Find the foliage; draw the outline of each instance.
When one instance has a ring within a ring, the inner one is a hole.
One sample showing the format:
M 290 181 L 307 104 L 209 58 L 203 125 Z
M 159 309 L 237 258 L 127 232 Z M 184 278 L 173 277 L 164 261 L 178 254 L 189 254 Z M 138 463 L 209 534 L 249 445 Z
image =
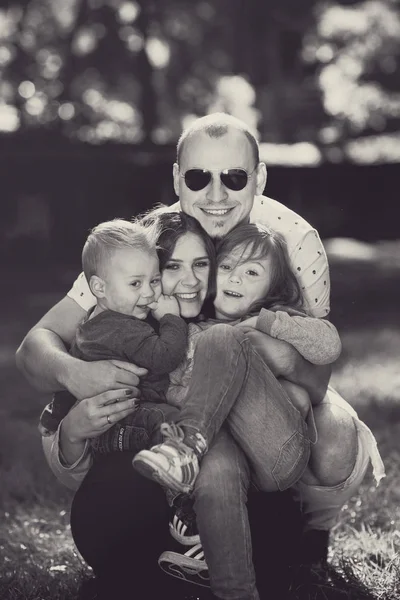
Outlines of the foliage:
M 336 1 L 314 0 L 247 0 L 190 0 L 16 0 L 0 11 L 0 131 L 50 131 L 93 143 L 109 140 L 130 143 L 174 143 L 183 126 L 196 116 L 222 109 L 242 118 L 258 131 L 263 141 L 277 143 L 311 142 L 329 146 L 339 146 L 348 139 L 362 135 L 392 133 L 398 130 L 400 109 L 399 79 L 400 25 L 399 2 L 395 0 Z M 343 157 L 334 149 L 326 154 L 330 160 L 339 160 Z

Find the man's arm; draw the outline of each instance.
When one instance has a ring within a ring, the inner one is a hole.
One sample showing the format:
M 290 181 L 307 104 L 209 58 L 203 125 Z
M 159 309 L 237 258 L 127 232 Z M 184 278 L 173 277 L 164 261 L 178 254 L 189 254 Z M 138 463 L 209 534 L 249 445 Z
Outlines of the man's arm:
M 245 329 L 246 335 L 250 340 L 253 346 L 273 372 L 276 377 L 281 377 L 304 388 L 309 393 L 311 401 L 313 405 L 318 404 L 325 396 L 331 373 L 331 369 L 330 365 L 313 365 L 302 357 L 296 349 L 287 342 L 273 338 L 266 334 L 249 327 Z
M 145 374 L 146 370 L 121 361 L 110 361 L 84 362 L 69 355 L 66 345 L 71 343 L 75 335 L 76 328 L 86 313 L 74 300 L 66 296 L 45 314 L 43 318 L 30 330 L 17 351 L 16 358 L 17 366 L 35 388 L 45 392 L 51 392 L 67 389 L 78 399 L 90 397 L 108 390 L 130 387 L 135 389 L 139 382 L 138 376 Z

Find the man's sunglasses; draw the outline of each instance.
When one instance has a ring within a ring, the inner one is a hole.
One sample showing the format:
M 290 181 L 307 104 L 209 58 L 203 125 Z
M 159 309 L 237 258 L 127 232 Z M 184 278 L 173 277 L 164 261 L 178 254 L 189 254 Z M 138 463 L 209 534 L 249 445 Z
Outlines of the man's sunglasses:
M 184 174 L 180 173 L 180 176 L 184 178 L 186 186 L 192 191 L 199 191 L 207 187 L 211 181 L 213 172 L 218 172 L 221 182 L 229 189 L 235 191 L 239 191 L 244 189 L 255 170 L 255 169 L 250 173 L 243 169 L 239 168 L 226 169 L 220 172 L 194 168 L 187 171 Z

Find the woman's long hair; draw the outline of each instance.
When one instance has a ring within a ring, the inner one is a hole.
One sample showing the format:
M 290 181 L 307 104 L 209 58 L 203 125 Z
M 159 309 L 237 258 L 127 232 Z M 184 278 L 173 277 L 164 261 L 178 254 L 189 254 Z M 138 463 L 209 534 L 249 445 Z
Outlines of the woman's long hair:
M 157 208 L 140 217 L 141 221 L 146 225 L 154 223 L 160 231 L 157 241 L 157 251 L 159 259 L 161 273 L 171 258 L 175 249 L 178 240 L 187 233 L 191 233 L 198 236 L 204 244 L 206 252 L 210 262 L 207 295 L 202 310 L 205 315 L 210 316 L 214 314 L 213 303 L 216 291 L 216 253 L 214 244 L 212 240 L 196 219 L 182 212 L 161 212 Z
M 272 269 L 271 284 L 266 296 L 255 303 L 250 309 L 249 313 L 258 311 L 262 308 L 270 308 L 275 305 L 279 305 L 297 308 L 301 308 L 303 299 L 300 287 L 290 265 L 286 243 L 282 235 L 264 225 L 255 223 L 238 226 L 221 239 L 217 245 L 217 265 L 235 250 L 240 249 L 243 261 L 258 260 L 271 256 L 271 265 Z

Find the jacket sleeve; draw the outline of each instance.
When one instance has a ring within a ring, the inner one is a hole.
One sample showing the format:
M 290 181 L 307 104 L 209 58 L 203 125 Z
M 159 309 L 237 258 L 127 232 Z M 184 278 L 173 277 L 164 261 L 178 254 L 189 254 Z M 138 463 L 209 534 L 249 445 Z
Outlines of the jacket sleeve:
M 292 269 L 297 278 L 302 289 L 302 293 L 304 300 L 306 312 L 314 317 L 322 318 L 327 317 L 330 311 L 330 278 L 328 262 L 325 250 L 316 230 L 310 230 L 304 236 L 291 255 L 290 258 Z
M 75 463 L 67 466 L 63 460 L 60 449 L 59 439 L 61 423 L 55 433 L 49 436 L 42 437 L 42 444 L 46 460 L 50 468 L 60 483 L 73 490 L 77 490 L 92 465 L 92 456 L 89 449 L 89 443 L 87 440 L 83 453 Z
M 329 364 L 333 362 L 339 357 L 341 350 L 341 342 L 337 329 L 333 324 L 326 320 L 302 315 L 296 310 L 294 315 L 282 310 L 277 311 L 262 309 L 258 317 L 256 328 L 261 331 L 270 335 L 275 338 L 289 343 L 296 348 L 303 357 L 310 362 L 317 365 Z
M 178 366 L 185 356 L 187 344 L 187 325 L 183 319 L 174 315 L 168 314 L 160 319 L 158 333 L 145 322 L 134 323 L 136 325 L 131 335 L 127 335 L 124 341 L 123 353 L 128 361 L 148 369 L 152 374 L 159 375 L 167 374 L 174 370 Z

